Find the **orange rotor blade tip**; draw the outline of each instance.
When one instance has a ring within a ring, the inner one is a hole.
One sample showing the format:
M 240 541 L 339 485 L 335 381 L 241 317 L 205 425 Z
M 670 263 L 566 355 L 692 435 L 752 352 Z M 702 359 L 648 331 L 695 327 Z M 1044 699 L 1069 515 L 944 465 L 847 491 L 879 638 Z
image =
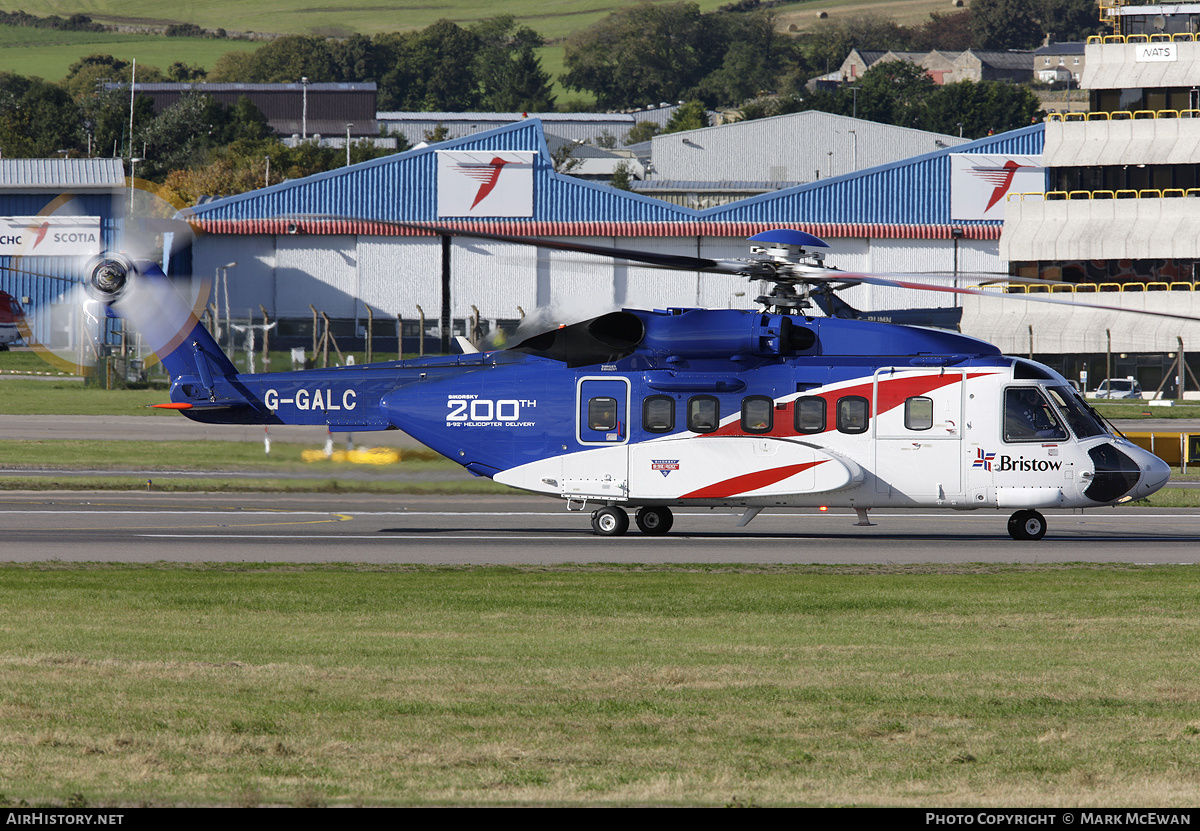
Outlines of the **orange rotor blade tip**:
M 168 403 L 149 405 L 152 407 L 157 408 L 177 410 L 184 410 L 192 408 L 192 404 L 184 402 L 185 403 Z

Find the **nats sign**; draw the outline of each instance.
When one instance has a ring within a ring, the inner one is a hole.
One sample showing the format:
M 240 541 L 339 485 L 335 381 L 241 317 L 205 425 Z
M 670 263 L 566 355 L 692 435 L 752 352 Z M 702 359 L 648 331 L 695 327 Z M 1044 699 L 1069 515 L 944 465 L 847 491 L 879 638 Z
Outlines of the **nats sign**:
M 46 216 L 28 216 L 24 217 L 0 217 L 0 256 L 97 256 L 100 252 L 100 218 L 83 216 L 50 217 Z
M 535 153 L 522 151 L 437 151 L 438 167 L 438 217 L 486 216 L 491 217 L 531 217 L 533 213 L 533 172 Z
M 965 154 L 951 154 L 951 218 L 955 220 L 1003 220 L 1005 200 L 1009 194 L 1028 192 L 1044 193 L 1045 189 L 1045 175 L 1040 156 Z

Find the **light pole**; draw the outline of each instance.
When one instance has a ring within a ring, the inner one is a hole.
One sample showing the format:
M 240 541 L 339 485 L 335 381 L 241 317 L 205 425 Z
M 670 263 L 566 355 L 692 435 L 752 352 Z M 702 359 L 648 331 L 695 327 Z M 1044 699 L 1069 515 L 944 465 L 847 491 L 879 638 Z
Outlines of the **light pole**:
M 350 138 L 351 128 L 353 127 L 353 123 L 346 123 L 346 167 L 350 166 Z
M 307 76 L 302 76 L 300 81 L 302 86 L 302 138 L 307 141 L 307 86 L 309 82 Z
M 226 332 L 228 347 L 228 354 L 232 357 L 233 351 L 233 341 L 231 319 L 231 314 L 229 306 L 228 289 L 228 269 L 236 266 L 238 262 L 234 261 L 218 267 L 218 280 L 222 282 L 223 294 L 223 299 L 225 307 L 226 325 Z

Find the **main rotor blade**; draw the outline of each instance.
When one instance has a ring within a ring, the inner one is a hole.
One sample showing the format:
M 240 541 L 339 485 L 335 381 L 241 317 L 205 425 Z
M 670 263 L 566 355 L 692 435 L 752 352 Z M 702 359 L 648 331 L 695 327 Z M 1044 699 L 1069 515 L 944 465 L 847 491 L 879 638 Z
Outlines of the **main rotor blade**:
M 1057 299 L 1040 293 L 1012 294 L 976 289 L 929 284 L 862 274 L 848 273 L 839 276 L 839 279 L 849 278 L 861 283 L 912 290 L 931 291 L 1003 299 L 1021 300 L 1105 311 L 1138 314 L 1190 321 L 1200 321 L 1200 317 L 1168 312 L 1124 308 L 1100 304 Z
M 737 260 L 729 261 L 716 260 L 685 255 L 665 254 L 605 246 L 566 242 L 533 237 L 525 237 L 470 230 L 456 229 L 437 225 L 384 220 L 371 220 L 372 223 L 425 232 L 432 235 L 460 236 L 563 251 L 589 254 L 638 262 L 665 269 L 754 276 L 758 275 L 767 276 L 766 270 L 754 262 Z M 304 214 L 280 216 L 276 219 L 312 221 L 345 221 L 345 217 L 331 215 Z

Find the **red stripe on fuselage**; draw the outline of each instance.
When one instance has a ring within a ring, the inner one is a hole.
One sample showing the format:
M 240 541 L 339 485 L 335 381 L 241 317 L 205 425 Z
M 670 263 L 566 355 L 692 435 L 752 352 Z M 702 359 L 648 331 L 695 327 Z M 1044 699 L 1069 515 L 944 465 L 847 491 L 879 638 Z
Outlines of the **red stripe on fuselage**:
M 960 382 L 964 378 L 956 372 L 940 375 L 907 375 L 896 378 L 880 379 L 878 386 L 878 399 L 874 406 L 878 409 L 870 413 L 871 417 L 890 410 L 902 404 L 908 398 L 921 395 L 951 384 Z M 794 401 L 787 401 L 783 409 L 776 405 L 773 428 L 765 433 L 746 434 L 742 429 L 740 417 L 710 433 L 700 434 L 700 437 L 713 436 L 748 435 L 775 437 L 793 437 L 799 435 L 794 426 Z M 870 381 L 826 392 L 817 393 L 814 397 L 824 399 L 826 403 L 826 432 L 836 429 L 836 400 L 849 396 L 860 396 L 871 400 L 873 385 Z M 990 373 L 971 373 L 966 375 L 966 379 L 981 377 Z
M 721 481 L 681 496 L 681 499 L 721 498 L 733 496 L 766 487 L 822 463 L 827 460 L 797 464 L 766 470 L 753 472 Z

